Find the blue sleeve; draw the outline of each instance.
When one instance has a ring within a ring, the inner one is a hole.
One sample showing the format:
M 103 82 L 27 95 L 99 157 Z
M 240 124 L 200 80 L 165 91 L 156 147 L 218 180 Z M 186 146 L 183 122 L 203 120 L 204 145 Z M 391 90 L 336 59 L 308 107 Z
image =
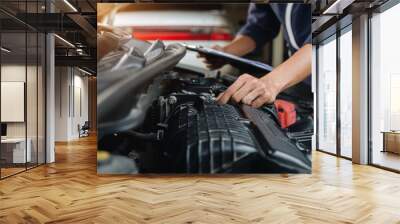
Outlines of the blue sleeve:
M 303 46 L 307 44 L 312 44 L 312 34 L 309 34 L 309 35 L 306 39 L 303 44 Z
M 268 4 L 257 4 L 251 3 L 249 7 L 247 19 L 246 24 L 242 27 L 238 33 L 239 34 L 247 36 L 254 40 L 256 43 L 256 50 L 262 47 L 266 42 L 270 41 L 276 37 L 279 33 L 281 24 L 272 9 Z

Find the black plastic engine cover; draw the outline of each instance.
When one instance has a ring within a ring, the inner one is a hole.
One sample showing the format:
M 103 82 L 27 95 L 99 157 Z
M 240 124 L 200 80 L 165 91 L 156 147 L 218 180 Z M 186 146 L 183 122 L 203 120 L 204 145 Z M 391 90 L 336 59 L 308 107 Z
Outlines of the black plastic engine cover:
M 170 164 L 170 172 L 201 173 L 248 172 L 254 172 L 255 169 L 251 163 L 257 160 L 261 159 L 258 150 L 259 147 L 254 137 L 246 124 L 249 121 L 242 119 L 236 108 L 231 105 L 219 105 L 214 102 L 205 100 L 203 101 L 194 102 L 184 104 L 176 108 L 173 116 L 171 117 L 169 125 L 170 134 L 166 138 L 163 149 L 170 161 L 164 161 Z
M 303 113 L 297 113 L 300 122 L 286 129 L 282 129 L 274 107 L 271 105 L 256 109 L 237 104 L 217 105 L 215 96 L 226 90 L 230 84 L 236 80 L 234 76 L 209 73 L 203 74 L 187 69 L 174 67 L 185 54 L 187 48 L 179 44 L 172 44 L 165 48 L 159 42 L 152 45 L 145 44 L 143 55 L 136 54 L 130 59 L 137 59 L 136 64 L 128 63 L 129 68 L 117 69 L 102 69 L 103 84 L 98 97 L 99 149 L 110 152 L 113 161 L 102 161 L 98 164 L 100 172 L 115 173 L 193 173 L 309 173 L 311 169 L 310 150 L 313 127 L 312 94 L 298 99 L 288 93 L 280 94 L 278 98 L 294 102 L 301 107 Z M 121 51 L 128 47 L 130 52 L 121 52 L 125 54 L 138 53 L 132 50 L 137 47 L 135 42 L 130 41 Z M 106 63 L 106 67 L 115 65 L 112 63 Z M 246 67 L 244 72 L 248 72 L 252 69 Z M 123 58 L 117 55 L 118 62 Z M 302 90 L 294 92 L 305 92 Z

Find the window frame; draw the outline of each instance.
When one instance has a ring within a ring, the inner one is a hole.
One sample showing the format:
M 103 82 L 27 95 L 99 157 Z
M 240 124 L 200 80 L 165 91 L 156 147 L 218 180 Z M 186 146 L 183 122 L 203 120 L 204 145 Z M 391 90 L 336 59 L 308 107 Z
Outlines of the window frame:
M 330 27 L 326 29 L 328 34 L 322 33 L 323 38 L 318 39 L 316 43 L 316 58 L 315 62 L 316 78 L 316 104 L 315 102 L 316 107 L 315 111 L 316 115 L 316 151 L 322 152 L 348 160 L 352 160 L 352 158 L 342 155 L 341 151 L 341 129 L 340 106 L 341 102 L 340 91 L 341 71 L 340 58 L 340 37 L 348 32 L 352 32 L 352 15 L 347 15 L 343 17 Z M 319 137 L 320 130 L 319 129 L 319 121 L 318 116 L 320 111 L 319 104 L 319 100 L 320 102 L 318 91 L 320 86 L 319 63 L 319 51 L 320 45 L 327 43 L 331 41 L 336 41 L 336 100 L 336 149 L 335 153 L 329 152 L 325 150 L 320 148 Z
M 25 143 L 25 165 L 23 170 L 4 176 L 2 172 L 2 168 L 0 165 L 0 180 L 2 180 L 27 171 L 40 166 L 46 164 L 47 158 L 47 109 L 47 59 L 47 46 L 48 42 L 47 37 L 48 32 L 44 32 L 33 27 L 15 17 L 10 17 L 14 20 L 23 24 L 23 30 L 14 31 L 4 30 L 0 30 L 0 46 L 2 39 L 2 34 L 7 33 L 19 33 L 25 36 L 25 49 L 23 50 L 25 54 L 24 58 L 25 62 L 25 98 L 24 107 L 25 137 L 24 135 Z M 28 34 L 32 34 L 36 36 L 36 61 L 34 62 L 36 65 L 36 90 L 34 94 L 36 98 L 36 122 L 34 122 L 36 126 L 36 136 L 33 137 L 37 139 L 36 152 L 36 159 L 35 163 L 28 166 L 27 158 L 28 130 L 27 89 L 28 77 L 27 79 L 28 71 Z M 39 84 L 38 77 L 39 73 L 38 66 L 42 65 L 41 73 L 42 77 L 43 91 L 42 96 L 44 97 L 42 100 L 44 112 L 43 117 L 40 118 L 39 112 Z M 39 162 L 39 146 L 38 142 L 39 136 L 39 120 L 43 121 L 43 142 L 42 149 L 43 155 L 41 155 L 43 162 Z M 41 64 L 39 62 L 39 40 L 42 45 L 41 53 L 44 53 L 41 56 L 45 63 Z M 39 4 L 40 0 L 34 0 L 29 3 L 36 3 L 36 11 L 39 12 Z M 2 78 L 1 75 L 2 59 L 2 55 L 0 52 L 0 83 Z M 27 5 L 28 1 L 20 1 L 25 3 L 25 17 L 27 14 Z M 9 14 L 9 12 L 3 9 L 0 4 L 0 8 L 3 13 Z M 1 143 L 0 145 L 0 159 L 1 155 Z M 46 7 L 46 12 L 48 11 L 48 7 Z M 39 38 L 40 35 L 43 38 Z M 1 104 L 0 109 L 1 111 Z
M 372 46 L 373 48 L 372 20 L 375 14 L 380 14 L 400 4 L 400 0 L 389 0 L 377 7 L 369 11 L 368 12 L 368 69 L 367 67 L 368 75 L 368 115 L 368 153 L 367 151 L 368 157 L 368 165 L 379 168 L 385 170 L 397 173 L 400 173 L 400 170 L 381 165 L 373 162 L 373 139 L 372 122 L 373 124 L 372 118 L 373 114 L 372 113 L 372 89 L 373 91 L 372 84 L 372 75 L 373 77 L 372 70 Z
M 338 150 L 337 148 L 338 155 L 342 158 L 349 159 L 347 160 L 352 160 L 352 157 L 344 156 L 342 153 L 342 142 L 341 135 L 342 131 L 341 106 L 342 101 L 341 92 L 342 71 L 341 62 L 341 37 L 347 33 L 352 31 L 352 23 L 350 23 L 345 26 L 345 27 L 338 31 L 339 35 L 337 39 L 338 43 L 337 50 L 337 74 L 338 72 L 337 79 L 337 130 L 337 137 L 338 139 L 337 144 Z
M 318 118 L 320 111 L 319 104 L 321 99 L 320 98 L 319 91 L 321 83 L 320 77 L 320 65 L 319 61 L 320 53 L 320 49 L 321 45 L 323 45 L 329 43 L 333 41 L 336 41 L 336 53 L 338 45 L 337 40 L 337 33 L 334 33 L 319 42 L 316 46 L 316 58 L 317 56 L 316 65 L 316 78 L 317 76 L 316 83 L 316 101 L 317 99 L 316 106 L 317 123 L 316 128 L 316 147 L 317 151 L 320 151 L 328 154 L 335 155 L 336 155 L 337 151 L 337 135 L 335 140 L 336 148 L 336 153 L 333 153 L 326 150 L 320 148 L 320 140 L 319 142 L 320 137 L 320 133 L 319 124 L 320 120 Z M 335 59 L 336 69 L 336 84 L 337 82 L 337 54 L 336 57 L 336 61 Z M 337 84 L 336 86 L 336 92 L 337 90 Z M 336 134 L 337 132 L 337 126 L 336 128 Z

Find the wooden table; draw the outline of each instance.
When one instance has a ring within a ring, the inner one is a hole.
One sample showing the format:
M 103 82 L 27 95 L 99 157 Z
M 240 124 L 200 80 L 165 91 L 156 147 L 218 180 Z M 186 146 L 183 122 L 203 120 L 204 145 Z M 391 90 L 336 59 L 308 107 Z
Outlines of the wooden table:
M 400 154 L 400 131 L 385 131 L 380 133 L 383 133 L 383 152 L 390 152 L 398 154 Z

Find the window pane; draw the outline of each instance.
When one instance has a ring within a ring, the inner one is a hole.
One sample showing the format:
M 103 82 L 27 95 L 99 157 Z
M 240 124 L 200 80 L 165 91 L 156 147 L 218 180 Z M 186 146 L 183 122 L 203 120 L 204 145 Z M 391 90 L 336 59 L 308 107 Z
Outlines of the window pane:
M 334 40 L 320 46 L 318 52 L 318 119 L 319 117 L 318 126 L 318 145 L 319 149 L 327 152 L 336 153 L 336 41 Z
M 37 151 L 37 141 L 38 123 L 37 116 L 38 118 L 37 110 L 38 98 L 37 94 L 38 90 L 37 86 L 38 74 L 38 70 L 37 64 L 38 60 L 37 53 L 37 33 L 33 32 L 28 32 L 27 35 L 28 60 L 27 63 L 27 78 L 26 82 L 27 90 L 27 97 L 26 101 L 27 105 L 26 112 L 27 110 L 27 138 L 30 145 L 30 159 L 28 160 L 27 167 L 29 168 L 33 167 L 37 165 L 37 160 L 38 156 Z
M 0 34 L 1 56 L 0 60 L 1 74 L 1 110 L 2 114 L 1 121 L 2 126 L 1 131 L 2 138 L 0 150 L 0 167 L 1 178 L 23 171 L 45 161 L 45 143 L 44 139 L 45 133 L 45 72 L 44 68 L 45 60 L 45 35 L 20 21 L 26 20 L 26 13 L 44 13 L 45 0 L 25 1 L 19 1 L 0 1 L 0 7 L 6 11 L 0 12 L 0 16 L 2 20 L 0 24 Z M 33 17 L 30 19 L 36 19 L 39 17 Z M 11 16 L 13 13 L 16 17 Z
M 400 84 L 400 64 L 398 58 L 398 54 L 400 51 L 400 45 L 397 43 L 400 38 L 400 30 L 396 28 L 400 19 L 400 4 L 380 14 L 375 14 L 371 20 L 372 32 L 372 69 L 371 86 L 372 90 L 371 103 L 371 119 L 372 123 L 371 127 L 372 141 L 372 162 L 376 164 L 394 169 L 400 170 L 400 157 L 398 153 L 400 153 L 400 112 L 399 108 Z M 387 134 L 385 140 L 383 132 L 392 132 Z
M 1 121 L 3 128 L 1 144 L 1 170 L 2 178 L 25 170 L 26 161 L 30 162 L 30 142 L 26 140 L 26 135 L 25 102 L 26 80 L 27 69 L 26 64 L 26 32 L 3 32 L 1 35 L 1 48 L 7 50 L 1 50 Z
M 340 36 L 340 70 L 341 68 L 340 77 L 340 110 L 341 132 L 341 155 L 347 157 L 352 158 L 352 32 L 350 31 Z

